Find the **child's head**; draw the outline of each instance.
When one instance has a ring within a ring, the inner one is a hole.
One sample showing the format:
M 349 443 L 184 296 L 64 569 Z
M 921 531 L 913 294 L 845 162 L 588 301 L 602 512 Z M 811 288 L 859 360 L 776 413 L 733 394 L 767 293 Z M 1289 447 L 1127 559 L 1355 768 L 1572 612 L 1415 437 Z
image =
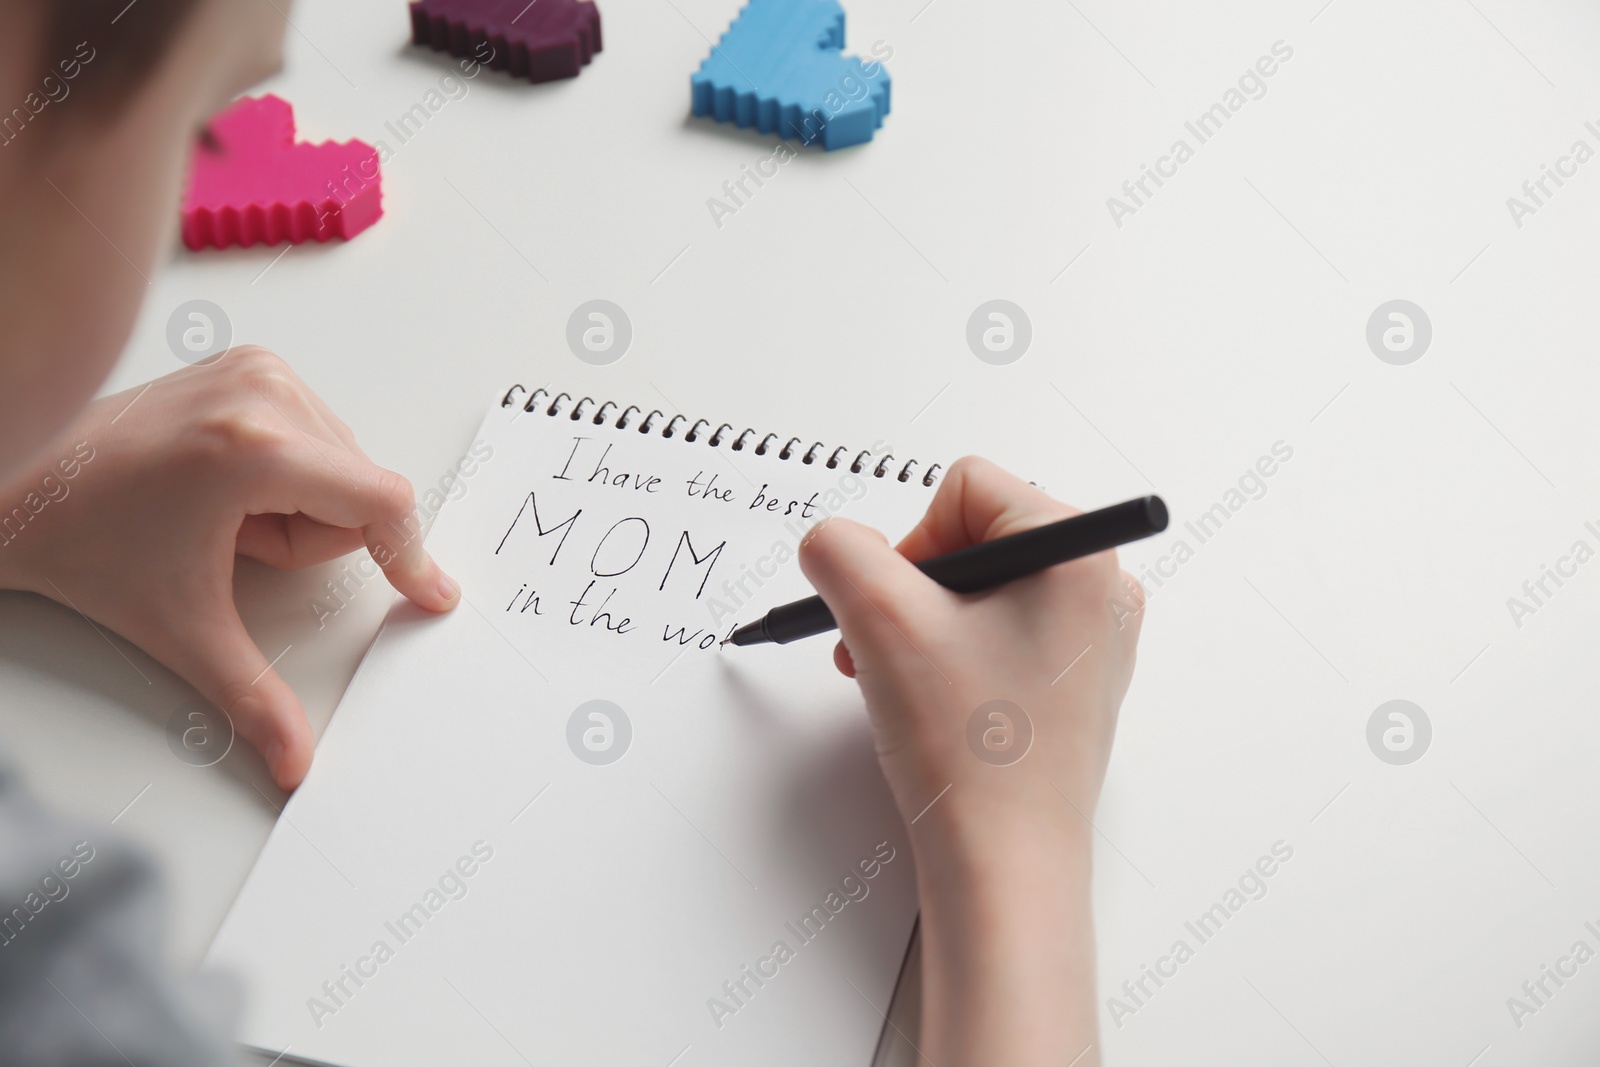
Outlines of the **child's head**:
M 208 115 L 281 66 L 288 0 L 0 0 L 0 358 L 0 477 L 57 434 L 93 395 L 123 346 L 163 250 L 173 244 L 188 153 Z

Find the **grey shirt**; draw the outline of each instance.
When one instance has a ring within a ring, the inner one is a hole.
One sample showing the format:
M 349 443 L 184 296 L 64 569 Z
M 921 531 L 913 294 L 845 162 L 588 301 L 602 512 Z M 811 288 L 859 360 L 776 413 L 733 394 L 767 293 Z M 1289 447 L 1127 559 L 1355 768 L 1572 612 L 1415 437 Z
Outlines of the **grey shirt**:
M 102 827 L 92 827 L 50 813 L 27 793 L 16 771 L 0 762 L 0 1063 L 22 1067 L 195 1067 L 238 1062 L 225 1035 L 236 1015 L 237 996 L 223 982 L 177 981 L 163 966 L 160 876 L 150 857 Z

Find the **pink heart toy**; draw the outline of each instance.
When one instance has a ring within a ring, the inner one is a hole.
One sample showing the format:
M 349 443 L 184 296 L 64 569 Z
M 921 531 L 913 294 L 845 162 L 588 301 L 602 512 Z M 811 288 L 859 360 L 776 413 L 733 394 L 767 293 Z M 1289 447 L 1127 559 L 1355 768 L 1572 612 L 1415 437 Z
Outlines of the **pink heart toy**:
M 353 237 L 381 217 L 381 176 L 377 150 L 362 141 L 312 143 L 296 142 L 293 108 L 287 101 L 271 94 L 256 98 L 241 98 L 211 121 L 202 144 L 196 148 L 182 210 L 182 239 L 189 248 L 244 246 Z

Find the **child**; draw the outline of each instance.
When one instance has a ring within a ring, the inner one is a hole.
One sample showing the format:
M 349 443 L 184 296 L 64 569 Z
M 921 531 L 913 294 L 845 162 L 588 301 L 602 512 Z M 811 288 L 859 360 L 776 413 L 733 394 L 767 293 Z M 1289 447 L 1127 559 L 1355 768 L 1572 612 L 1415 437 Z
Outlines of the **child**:
M 231 598 L 236 554 L 295 569 L 367 547 L 396 588 L 426 609 L 451 610 L 460 594 L 404 527 L 414 507 L 408 483 L 369 460 L 348 429 L 278 356 L 247 346 L 126 393 L 89 402 L 126 338 L 160 249 L 169 245 L 188 152 L 211 113 L 280 66 L 287 5 L 256 0 L 0 0 L 0 108 L 0 189 L 0 324 L 0 587 L 46 595 L 140 645 L 225 711 L 285 789 L 304 779 L 314 745 L 301 705 L 248 637 Z M 895 549 L 874 532 L 839 519 L 812 530 L 801 548 L 801 566 L 840 621 L 836 665 L 862 685 L 883 770 L 912 836 L 922 913 L 924 992 L 920 1053 L 935 1064 L 1097 1064 L 1089 899 L 1090 828 L 1121 700 L 1131 677 L 1139 615 L 1119 625 L 1107 605 L 1135 586 L 1107 552 L 979 596 L 956 596 L 931 583 L 909 562 L 1053 520 L 1072 511 L 982 460 L 953 464 L 920 525 Z M 30 803 L 7 774 L 0 777 L 0 906 L 22 899 L 44 878 L 73 878 L 73 904 L 40 910 L 25 930 L 0 933 L 0 1048 L 26 1063 L 209 1063 L 224 1055 L 197 1014 L 158 977 L 147 912 L 150 866 L 124 845 L 84 860 L 70 827 Z M 1025 758 L 1006 767 L 979 759 L 966 740 L 973 711 L 995 698 L 1012 702 L 1035 731 Z

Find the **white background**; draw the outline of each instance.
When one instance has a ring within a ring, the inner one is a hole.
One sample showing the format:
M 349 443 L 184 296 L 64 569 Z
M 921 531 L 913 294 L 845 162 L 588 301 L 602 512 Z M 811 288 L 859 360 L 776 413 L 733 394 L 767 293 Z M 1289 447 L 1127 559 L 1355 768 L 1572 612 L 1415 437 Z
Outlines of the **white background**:
M 1173 508 L 1174 531 L 1123 553 L 1130 566 L 1155 561 L 1278 440 L 1295 456 L 1155 595 L 1100 814 L 1096 879 L 1102 1001 L 1159 955 L 1277 839 L 1294 847 L 1293 861 L 1120 1030 L 1101 1011 L 1106 1058 L 1123 1063 L 1554 1065 L 1590 1062 L 1600 1045 L 1600 963 L 1589 964 L 1518 1030 L 1505 1002 L 1600 919 L 1592 634 L 1600 633 L 1600 564 L 1590 565 L 1517 629 L 1505 603 L 1600 518 L 1593 321 L 1600 161 L 1593 161 L 1517 229 L 1505 201 L 1579 139 L 1600 115 L 1600 16 L 1590 4 L 1468 0 L 1157 3 L 859 0 L 849 5 L 849 51 L 892 45 L 893 112 L 873 143 L 836 154 L 805 151 L 718 229 L 705 202 L 774 140 L 688 118 L 688 77 L 735 11 L 714 0 L 602 0 L 605 49 L 577 80 L 535 87 L 486 71 L 384 166 L 384 219 L 348 245 L 181 253 L 153 286 L 112 389 L 176 370 L 164 327 L 177 304 L 201 296 L 226 308 L 238 339 L 272 346 L 354 426 L 371 455 L 424 485 L 437 480 L 469 441 L 487 395 L 513 380 L 863 447 L 880 438 L 925 461 L 981 451 L 1085 507 L 1158 490 Z M 10 595 L 0 601 L 0 726 L 36 788 L 59 807 L 116 825 L 159 851 L 170 874 L 173 959 L 198 960 L 248 870 L 281 802 L 248 752 L 201 771 L 173 758 L 163 725 L 192 692 L 120 639 L 114 649 L 69 610 Z M 296 6 L 286 72 L 269 86 L 295 103 L 302 137 L 395 141 L 385 128 L 454 67 L 410 46 L 403 5 L 366 0 Z M 322 728 L 389 599 L 374 585 L 320 632 L 306 603 L 328 572 L 284 576 L 242 565 L 238 585 L 253 632 Z M 1116 227 L 1105 203 L 1281 39 L 1294 57 L 1145 207 Z M 625 307 L 636 334 L 627 358 L 605 369 L 581 364 L 565 347 L 566 316 L 597 296 Z M 1016 301 L 1032 318 L 1033 348 L 1008 368 L 981 364 L 964 343 L 967 315 L 993 297 Z M 1364 740 L 1372 709 L 1395 697 L 1416 701 L 1433 721 L 1432 749 L 1410 767 L 1380 763 Z M 1435 339 L 1419 363 L 1387 366 L 1365 346 L 1367 316 L 1394 297 L 1426 308 Z

